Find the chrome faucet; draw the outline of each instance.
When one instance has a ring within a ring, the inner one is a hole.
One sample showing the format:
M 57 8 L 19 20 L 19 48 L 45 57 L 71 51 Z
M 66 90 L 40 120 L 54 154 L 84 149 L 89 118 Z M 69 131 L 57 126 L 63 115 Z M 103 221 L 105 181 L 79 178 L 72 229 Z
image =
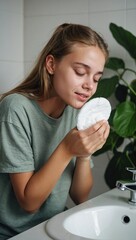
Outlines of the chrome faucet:
M 133 205 L 136 205 L 136 168 L 128 168 L 128 167 L 125 169 L 133 173 L 133 177 L 132 180 L 124 181 L 126 180 L 118 180 L 116 183 L 116 187 L 121 190 L 123 191 L 125 190 L 129 190 L 130 192 L 130 196 L 129 203 Z

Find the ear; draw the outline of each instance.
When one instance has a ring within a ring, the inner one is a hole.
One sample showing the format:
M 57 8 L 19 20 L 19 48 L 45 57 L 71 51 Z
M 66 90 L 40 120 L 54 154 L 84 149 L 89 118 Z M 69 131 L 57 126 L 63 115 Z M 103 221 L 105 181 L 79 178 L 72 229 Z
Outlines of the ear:
M 46 58 L 45 66 L 49 74 L 52 74 L 50 75 L 54 74 L 55 66 L 55 60 L 53 56 L 54 55 L 48 55 Z

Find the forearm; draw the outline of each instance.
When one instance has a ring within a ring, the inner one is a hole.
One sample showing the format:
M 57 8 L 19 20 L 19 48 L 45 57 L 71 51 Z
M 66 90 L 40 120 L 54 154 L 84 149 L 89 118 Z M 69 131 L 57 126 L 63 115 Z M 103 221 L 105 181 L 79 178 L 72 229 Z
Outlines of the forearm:
M 61 177 L 62 173 L 69 163 L 72 157 L 70 153 L 67 151 L 66 147 L 62 142 L 56 149 L 49 159 L 48 160 L 43 166 L 40 170 L 30 175 L 30 173 L 25 173 L 11 174 L 11 179 L 14 190 L 17 198 L 20 204 L 25 210 L 29 212 L 33 212 L 37 210 L 48 197 L 52 191 L 60 177 Z M 16 182 L 18 182 L 17 186 Z
M 81 203 L 87 200 L 88 198 L 88 196 L 92 188 L 93 184 L 92 171 L 91 172 L 90 160 L 87 158 L 80 157 L 82 158 L 77 158 L 76 163 L 75 170 L 74 172 L 73 179 L 70 191 L 70 195 L 73 201 L 77 204 Z

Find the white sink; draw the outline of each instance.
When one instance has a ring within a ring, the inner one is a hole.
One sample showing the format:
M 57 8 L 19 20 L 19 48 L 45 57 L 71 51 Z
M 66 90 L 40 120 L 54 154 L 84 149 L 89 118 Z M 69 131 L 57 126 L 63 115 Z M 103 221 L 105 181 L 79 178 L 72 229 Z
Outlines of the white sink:
M 77 206 L 63 213 L 59 214 L 48 221 L 46 225 L 46 231 L 49 236 L 53 239 L 58 240 L 79 240 L 83 239 L 98 240 L 96 239 L 103 240 L 136 240 L 136 207 L 132 206 L 128 203 L 128 194 L 126 197 L 125 193 L 116 189 L 110 191 L 84 203 Z
M 126 239 L 128 240 L 131 234 L 134 230 L 136 226 L 136 212 L 133 212 L 133 210 L 128 209 L 124 207 L 111 206 L 107 206 L 101 207 L 100 205 L 100 207 L 85 209 L 73 214 L 65 219 L 63 223 L 63 227 L 69 232 L 75 235 L 89 239 L 109 239 L 107 240 L 114 239 L 120 239 L 119 237 L 120 235 L 122 239 Z

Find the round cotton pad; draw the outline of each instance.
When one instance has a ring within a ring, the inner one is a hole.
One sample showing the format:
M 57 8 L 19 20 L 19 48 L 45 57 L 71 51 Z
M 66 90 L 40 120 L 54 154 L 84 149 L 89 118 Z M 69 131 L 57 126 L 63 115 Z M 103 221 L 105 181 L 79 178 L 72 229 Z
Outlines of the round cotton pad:
M 111 112 L 111 106 L 109 101 L 105 98 L 101 97 L 97 97 L 89 101 L 83 106 L 79 112 L 78 116 L 77 117 L 77 129 L 79 130 L 83 130 L 91 126 L 97 122 L 101 120 L 108 120 L 109 117 Z

